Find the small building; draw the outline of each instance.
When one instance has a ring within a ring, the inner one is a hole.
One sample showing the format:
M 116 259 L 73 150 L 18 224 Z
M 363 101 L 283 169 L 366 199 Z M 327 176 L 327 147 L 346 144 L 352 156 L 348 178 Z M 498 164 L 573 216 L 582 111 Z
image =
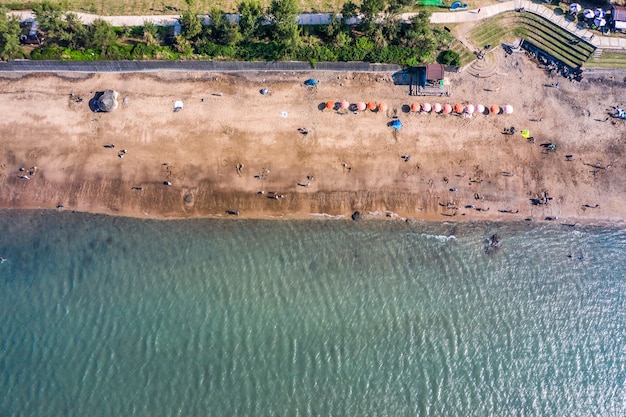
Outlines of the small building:
M 617 31 L 626 31 L 626 6 L 613 5 L 610 10 L 609 23 L 610 27 Z
M 446 88 L 447 84 L 445 78 L 445 66 L 441 64 L 428 64 L 424 66 L 411 67 L 410 72 L 415 75 L 411 77 L 410 90 L 409 95 L 425 95 L 442 96 L 450 94 Z
M 117 106 L 117 100 L 118 94 L 115 90 L 106 89 L 97 99 L 97 105 L 98 111 L 107 112 L 114 110 Z

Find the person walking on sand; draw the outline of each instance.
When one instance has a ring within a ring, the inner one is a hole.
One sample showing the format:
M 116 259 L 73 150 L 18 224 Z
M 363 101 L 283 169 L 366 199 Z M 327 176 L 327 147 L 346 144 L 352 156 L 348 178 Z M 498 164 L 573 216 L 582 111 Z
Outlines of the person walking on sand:
M 477 10 L 477 14 L 480 14 L 481 9 L 480 8 Z

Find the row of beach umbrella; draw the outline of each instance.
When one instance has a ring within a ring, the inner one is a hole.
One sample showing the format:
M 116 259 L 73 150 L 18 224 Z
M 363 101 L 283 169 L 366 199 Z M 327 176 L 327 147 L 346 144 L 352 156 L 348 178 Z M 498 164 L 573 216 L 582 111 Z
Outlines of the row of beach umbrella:
M 454 113 L 471 115 L 475 113 L 490 114 L 513 114 L 513 107 L 508 104 L 502 107 L 498 105 L 492 105 L 489 107 L 479 104 L 475 106 L 471 104 L 465 105 L 458 103 L 454 105 L 436 103 L 431 105 L 430 103 L 412 103 L 410 106 L 410 111 L 415 113 L 419 112 L 424 113 L 428 113 L 432 112 L 446 114 Z M 389 106 L 384 102 L 377 103 L 372 101 L 367 103 L 363 102 L 351 103 L 346 100 L 340 102 L 328 101 L 325 105 L 325 109 L 332 110 L 336 108 L 348 110 L 352 107 L 359 111 L 370 110 L 368 111 L 386 112 Z

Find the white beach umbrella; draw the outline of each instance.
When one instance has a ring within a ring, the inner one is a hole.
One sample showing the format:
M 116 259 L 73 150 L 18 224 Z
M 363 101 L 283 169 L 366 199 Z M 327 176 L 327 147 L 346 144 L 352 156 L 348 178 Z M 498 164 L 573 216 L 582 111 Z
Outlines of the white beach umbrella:
M 480 104 L 479 103 L 476 107 L 476 111 L 479 113 L 484 113 L 485 109 L 484 105 Z
M 421 107 L 423 112 L 430 112 L 432 108 L 431 104 L 429 103 L 422 103 Z
M 508 104 L 504 106 L 504 113 L 507 114 L 512 114 L 513 112 L 513 107 L 510 105 Z
M 596 8 L 594 13 L 596 18 L 603 18 L 605 15 L 605 13 L 603 9 L 601 8 Z
M 433 111 L 437 113 L 440 113 L 442 110 L 442 105 L 439 103 L 435 103 L 433 106 Z
M 594 24 L 599 27 L 602 27 L 606 25 L 606 20 L 603 18 L 598 18 L 594 19 Z
M 593 10 L 589 9 L 585 9 L 583 13 L 585 18 L 590 19 L 595 17 Z
M 472 105 L 470 104 L 466 106 L 465 111 L 468 114 L 473 114 L 475 110 L 475 107 Z
M 572 3 L 570 6 L 570 12 L 575 14 L 580 12 L 582 9 L 581 5 L 577 3 Z

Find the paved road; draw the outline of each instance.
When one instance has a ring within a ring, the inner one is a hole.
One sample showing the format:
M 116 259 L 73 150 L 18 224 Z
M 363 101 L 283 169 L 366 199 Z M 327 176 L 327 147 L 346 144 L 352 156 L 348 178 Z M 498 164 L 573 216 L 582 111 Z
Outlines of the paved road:
M 595 32 L 578 27 L 574 22 L 568 20 L 562 15 L 557 15 L 550 9 L 542 5 L 526 0 L 512 0 L 483 7 L 479 10 L 468 10 L 453 12 L 437 12 L 432 14 L 431 22 L 437 24 L 471 22 L 489 18 L 505 12 L 523 8 L 528 12 L 542 16 L 571 33 L 590 42 L 600 49 L 611 49 L 626 50 L 626 38 L 600 36 Z M 149 21 L 160 26 L 174 26 L 176 31 L 181 29 L 178 21 L 179 15 L 115 16 L 103 16 L 81 13 L 76 13 L 84 24 L 91 24 L 95 19 L 100 18 L 109 22 L 114 26 L 140 26 Z M 297 18 L 301 24 L 306 25 L 328 24 L 330 20 L 330 14 L 319 13 L 315 14 L 302 14 Z M 15 11 L 10 13 L 19 17 L 21 21 L 33 21 L 34 15 L 30 12 Z M 417 13 L 406 13 L 401 15 L 402 19 L 406 22 Z M 208 15 L 201 15 L 204 24 L 208 24 L 210 19 Z M 229 15 L 232 19 L 237 20 L 239 15 Z M 357 21 L 352 19 L 351 23 Z

